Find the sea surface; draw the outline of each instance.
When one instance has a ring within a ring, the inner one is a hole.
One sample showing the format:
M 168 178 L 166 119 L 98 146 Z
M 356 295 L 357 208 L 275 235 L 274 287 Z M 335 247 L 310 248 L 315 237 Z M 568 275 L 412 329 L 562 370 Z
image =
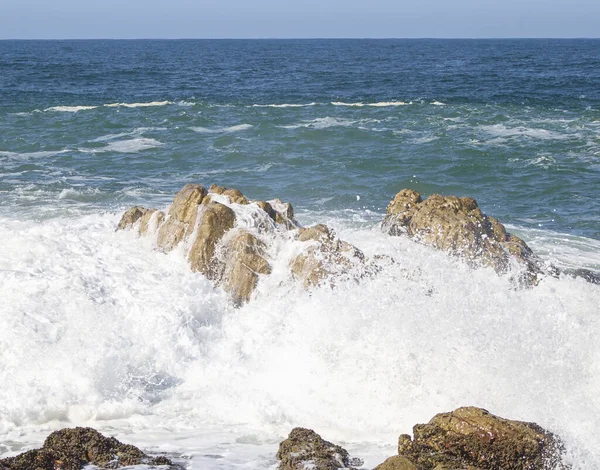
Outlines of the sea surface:
M 445 255 L 402 238 L 383 235 L 378 227 L 388 202 L 400 189 L 475 197 L 483 211 L 500 219 L 549 264 L 600 271 L 600 40 L 342 40 L 0 41 L 0 458 L 40 445 L 50 430 L 77 425 L 91 426 L 152 452 L 167 452 L 188 469 L 274 469 L 278 442 L 295 426 L 309 427 L 345 447 L 369 469 L 395 453 L 397 436 L 438 413 L 471 404 L 508 418 L 534 421 L 563 437 L 573 469 L 600 469 L 600 287 L 567 277 L 544 279 L 535 289 L 519 290 L 487 269 L 472 270 Z M 282 269 L 260 282 L 255 299 L 239 310 L 230 307 L 223 292 L 189 269 L 181 250 L 166 255 L 153 249 L 153 240 L 114 230 L 124 209 L 137 204 L 165 209 L 179 189 L 188 182 L 236 187 L 250 198 L 291 201 L 300 224 L 326 223 L 368 255 L 387 254 L 401 261 L 358 285 L 350 282 L 306 292 Z

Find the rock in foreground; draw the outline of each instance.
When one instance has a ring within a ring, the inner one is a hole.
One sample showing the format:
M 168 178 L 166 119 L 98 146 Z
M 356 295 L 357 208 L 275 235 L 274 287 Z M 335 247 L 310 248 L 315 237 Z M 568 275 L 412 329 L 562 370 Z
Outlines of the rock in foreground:
M 14 457 L 0 460 L 0 470 L 79 470 L 90 464 L 105 469 L 112 469 L 127 466 L 144 464 L 154 466 L 167 466 L 172 469 L 179 469 L 180 467 L 172 464 L 170 460 L 164 457 L 151 458 L 135 446 L 124 444 L 113 438 L 108 438 L 91 428 L 78 428 L 63 429 L 50 434 L 41 449 L 32 450 Z
M 562 445 L 559 440 L 536 424 L 500 418 L 481 408 L 465 407 L 448 413 L 442 413 L 433 417 L 428 424 L 419 424 L 413 427 L 414 439 L 407 435 L 400 435 L 398 449 L 399 455 L 411 461 L 419 470 L 448 469 L 495 470 L 555 470 L 569 468 L 561 462 Z
M 351 469 L 362 464 L 362 462 L 356 459 L 350 459 L 347 451 L 341 447 L 324 440 L 317 433 L 312 430 L 303 428 L 294 428 L 290 433 L 288 438 L 280 443 L 279 450 L 276 458 L 280 460 L 279 470 L 303 470 L 305 469 L 322 470 Z

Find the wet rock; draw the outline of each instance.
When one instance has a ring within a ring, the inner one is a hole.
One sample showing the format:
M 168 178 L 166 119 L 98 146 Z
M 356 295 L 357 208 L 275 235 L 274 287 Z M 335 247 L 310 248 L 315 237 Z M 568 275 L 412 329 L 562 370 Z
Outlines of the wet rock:
M 300 229 L 298 233 L 298 241 L 311 243 L 306 249 L 292 260 L 290 267 L 293 274 L 302 281 L 305 287 L 311 287 L 316 286 L 326 280 L 332 281 L 337 277 L 349 273 L 355 266 L 364 264 L 364 255 L 359 249 L 348 243 L 337 239 L 333 231 L 323 224 L 319 224 L 314 226 Z
M 294 211 L 292 206 L 290 203 L 286 203 L 277 198 L 268 202 L 275 212 L 275 219 L 276 223 L 280 224 L 287 229 L 294 229 L 298 227 L 298 225 L 294 218 Z
M 353 468 L 354 464 L 360 466 L 362 462 L 350 459 L 347 451 L 341 447 L 324 440 L 317 433 L 312 430 L 298 427 L 293 429 L 290 433 L 288 438 L 280 443 L 279 449 L 276 456 L 280 461 L 279 470 L 303 470 L 308 468 L 316 470 L 336 470 L 342 468 Z
M 379 465 L 372 470 L 420 470 L 417 466 L 408 459 L 404 457 L 398 455 L 389 458 Z
M 152 210 L 139 206 L 134 206 L 126 211 L 122 216 L 117 228 L 117 230 L 124 230 L 131 227 L 146 214 Z
M 164 457 L 151 458 L 135 446 L 124 444 L 113 438 L 108 438 L 91 428 L 82 428 L 78 427 L 57 431 L 48 436 L 41 449 L 29 451 L 16 457 L 0 460 L 0 469 L 5 470 L 79 470 L 90 463 L 104 469 L 143 464 L 152 465 L 166 465 L 172 468 L 180 468 Z
M 419 424 L 413 427 L 414 439 L 407 435 L 400 435 L 398 449 L 399 455 L 406 458 L 415 464 L 419 470 L 465 469 L 480 470 L 533 470 L 568 469 L 561 461 L 562 446 L 559 440 L 536 424 L 510 420 L 498 417 L 481 408 L 464 407 L 449 413 L 442 413 L 433 417 L 428 424 Z
M 266 258 L 266 245 L 253 235 L 245 231 L 240 231 L 233 239 L 227 248 L 226 255 L 225 281 L 223 285 L 224 289 L 229 293 L 233 301 L 234 305 L 239 306 L 249 300 L 258 282 L 260 275 L 267 275 L 271 273 L 271 267 Z
M 197 229 L 196 237 L 192 245 L 188 256 L 192 270 L 203 273 L 209 279 L 215 281 L 221 281 L 225 264 L 223 261 L 215 257 L 215 250 L 217 245 L 221 240 L 225 233 L 231 229 L 235 224 L 236 217 L 234 211 L 226 205 L 216 202 L 211 202 L 204 207 L 201 213 L 201 219 Z
M 159 229 L 157 240 L 158 247 L 164 251 L 169 251 L 179 244 L 183 239 L 191 234 L 195 227 L 199 206 L 207 193 L 206 189 L 200 185 L 194 184 L 187 184 L 176 195 L 168 213 L 168 217 Z
M 147 234 L 151 228 L 155 229 L 160 226 L 163 222 L 165 218 L 164 212 L 153 209 L 148 209 L 145 213 L 140 219 L 139 230 L 139 234 L 143 236 Z
M 536 277 L 542 270 L 532 252 L 523 240 L 506 232 L 505 228 L 497 219 L 484 215 L 473 198 L 433 195 L 423 201 L 418 191 L 404 189 L 398 193 L 388 206 L 387 213 L 382 225 L 383 230 L 392 235 L 406 235 L 422 243 L 447 252 L 466 260 L 472 266 L 489 266 L 499 273 L 506 273 L 512 261 L 520 264 L 527 274 L 524 283 L 536 283 Z

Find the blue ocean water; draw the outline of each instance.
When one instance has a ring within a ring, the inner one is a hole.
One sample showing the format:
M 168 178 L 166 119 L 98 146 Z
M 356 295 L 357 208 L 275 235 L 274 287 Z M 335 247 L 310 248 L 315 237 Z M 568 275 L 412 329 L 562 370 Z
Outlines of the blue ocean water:
M 529 244 L 542 260 L 559 266 L 600 270 L 600 40 L 151 40 L 147 41 L 0 41 L 0 458 L 40 445 L 50 430 L 76 425 L 92 426 L 150 451 L 170 453 L 186 470 L 274 469 L 277 444 L 294 426 L 312 427 L 330 441 L 340 442 L 371 469 L 397 451 L 397 437 L 440 412 L 467 405 L 480 406 L 504 417 L 532 421 L 562 436 L 573 470 L 600 469 L 600 447 L 595 436 L 600 426 L 600 288 L 581 279 L 546 277 L 533 289 L 515 289 L 507 277 L 486 269 L 472 270 L 446 254 L 381 232 L 379 225 L 387 204 L 401 188 L 475 197 L 484 212 L 498 218 Z M 289 262 L 299 249 L 290 237 L 267 239 L 273 274 L 261 278 L 252 302 L 234 310 L 221 289 L 190 269 L 182 249 L 166 254 L 156 250 L 153 237 L 115 230 L 122 211 L 135 204 L 166 209 L 176 192 L 188 182 L 236 187 L 251 199 L 291 201 L 300 224 L 326 223 L 370 257 L 383 254 L 396 260 L 372 278 L 306 290 L 290 276 Z
M 4 213 L 30 212 L 37 218 L 48 212 L 93 211 L 155 200 L 164 202 L 187 181 L 232 185 L 257 198 L 279 196 L 305 209 L 337 211 L 348 208 L 368 208 L 379 212 L 399 189 L 410 186 L 423 192 L 474 196 L 486 211 L 510 223 L 600 239 L 600 42 L 596 40 L 335 40 L 197 41 L 4 41 L 0 43 L 0 179 L 1 209 Z

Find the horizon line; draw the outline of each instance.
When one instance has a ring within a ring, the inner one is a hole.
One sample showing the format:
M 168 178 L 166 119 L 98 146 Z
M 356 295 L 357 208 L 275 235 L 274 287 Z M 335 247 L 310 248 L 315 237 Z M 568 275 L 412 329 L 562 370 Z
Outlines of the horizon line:
M 288 40 L 595 40 L 600 39 L 600 36 L 596 37 L 588 36 L 560 36 L 556 37 L 548 36 L 530 36 L 532 37 L 520 36 L 460 37 L 435 37 L 431 36 L 413 37 L 370 37 L 368 36 L 360 37 L 274 37 L 263 37 L 130 37 L 95 37 L 85 38 L 75 37 L 53 38 L 0 38 L 0 41 L 92 41 L 96 40 L 117 41 L 181 41 L 204 40 L 218 41 L 221 40 L 253 40 L 257 41 L 266 40 L 279 40 L 283 41 Z

